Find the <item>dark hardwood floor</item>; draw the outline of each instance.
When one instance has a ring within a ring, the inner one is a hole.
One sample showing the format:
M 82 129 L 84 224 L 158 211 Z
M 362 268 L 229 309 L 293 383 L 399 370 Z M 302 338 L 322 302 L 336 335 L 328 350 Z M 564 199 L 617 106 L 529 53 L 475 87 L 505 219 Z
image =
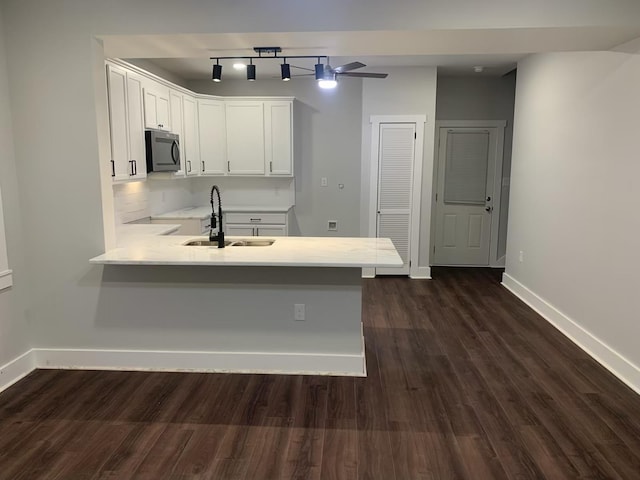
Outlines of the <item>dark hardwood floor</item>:
M 367 479 L 396 480 L 465 478 L 472 479 L 640 479 L 640 398 L 498 284 L 500 272 L 478 269 L 434 269 L 434 281 L 387 278 L 364 281 L 364 314 L 368 378 L 297 376 L 75 371 L 36 371 L 0 395 L 0 479 L 300 479 Z

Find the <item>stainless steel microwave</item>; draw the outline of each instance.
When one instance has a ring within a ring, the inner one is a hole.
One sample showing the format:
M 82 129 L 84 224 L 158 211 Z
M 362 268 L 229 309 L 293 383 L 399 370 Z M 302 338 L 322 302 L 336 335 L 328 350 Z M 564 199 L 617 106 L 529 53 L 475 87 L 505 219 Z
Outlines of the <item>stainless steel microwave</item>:
M 148 172 L 174 172 L 180 170 L 180 151 L 179 136 L 173 133 L 157 130 L 145 130 L 146 157 L 147 169 Z

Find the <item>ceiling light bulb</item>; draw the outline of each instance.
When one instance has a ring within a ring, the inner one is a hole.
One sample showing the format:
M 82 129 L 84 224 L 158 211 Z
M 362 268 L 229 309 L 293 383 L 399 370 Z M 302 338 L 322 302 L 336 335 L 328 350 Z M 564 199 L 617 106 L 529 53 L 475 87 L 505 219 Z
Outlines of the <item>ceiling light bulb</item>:
M 323 79 L 318 81 L 318 85 L 320 88 L 327 89 L 332 89 L 336 87 L 338 82 L 334 79 Z
M 246 64 L 242 63 L 234 63 L 233 66 L 234 69 L 237 70 L 242 70 L 246 68 Z

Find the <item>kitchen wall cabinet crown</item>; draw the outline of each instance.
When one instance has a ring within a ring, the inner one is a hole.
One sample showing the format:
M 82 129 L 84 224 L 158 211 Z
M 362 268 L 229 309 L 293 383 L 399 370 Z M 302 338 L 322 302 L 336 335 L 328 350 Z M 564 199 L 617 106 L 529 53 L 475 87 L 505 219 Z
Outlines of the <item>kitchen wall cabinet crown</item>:
M 258 176 L 293 177 L 293 97 L 219 97 L 197 94 L 119 60 L 108 60 L 109 111 L 112 125 L 112 147 L 114 159 L 115 182 L 146 176 L 144 148 L 144 128 L 170 131 L 179 135 L 181 151 L 181 169 L 172 176 Z M 131 88 L 132 96 L 127 93 L 128 74 L 139 83 Z M 128 167 L 133 155 L 141 157 Z M 130 175 L 130 171 L 136 171 L 136 162 L 138 175 Z
M 142 94 L 143 90 L 142 84 L 143 78 L 135 73 L 115 65 L 107 64 L 107 77 L 109 108 L 109 120 L 111 144 L 111 174 L 114 182 L 120 182 L 143 179 L 147 176 L 146 165 L 144 130 L 144 114 Z

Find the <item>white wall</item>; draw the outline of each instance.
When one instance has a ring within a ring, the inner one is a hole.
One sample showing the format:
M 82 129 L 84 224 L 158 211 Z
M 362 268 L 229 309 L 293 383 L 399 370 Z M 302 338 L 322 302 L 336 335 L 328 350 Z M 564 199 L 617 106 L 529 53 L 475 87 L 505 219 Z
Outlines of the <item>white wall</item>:
M 640 251 L 637 244 L 640 233 L 639 193 L 640 189 L 640 115 L 640 56 L 608 52 L 589 53 L 542 54 L 530 57 L 519 65 L 516 96 L 514 141 L 506 271 L 505 282 L 554 320 L 640 391 L 640 348 L 640 310 L 638 306 Z M 518 261 L 522 250 L 524 262 Z
M 0 229 L 4 223 L 6 233 L 6 246 L 3 239 L 5 234 L 0 231 L 0 272 L 8 266 L 13 270 L 13 286 L 0 291 L 0 389 L 8 380 L 2 367 L 29 350 L 28 329 L 26 311 L 26 302 L 28 283 L 24 261 L 24 238 L 22 234 L 21 214 L 11 120 L 10 98 L 8 86 L 4 36 L 4 28 L 2 12 L 0 10 L 0 144 L 2 148 L 0 152 L 0 189 L 2 197 L 0 204 Z
M 214 83 L 209 80 L 189 83 L 189 88 L 199 93 L 229 96 L 294 96 L 294 128 L 295 218 L 298 232 L 304 236 L 339 236 L 356 237 L 360 235 L 360 153 L 362 94 L 362 80 L 343 77 L 335 90 L 321 90 L 311 76 L 286 82 L 279 79 L 255 81 L 235 80 Z M 326 230 L 328 220 L 338 221 L 338 230 L 334 232 Z M 329 187 L 321 187 L 321 177 L 327 177 Z M 226 185 L 233 179 L 222 179 Z M 345 185 L 341 190 L 339 184 Z
M 460 77 L 438 76 L 438 85 L 436 111 L 436 120 L 506 120 L 502 176 L 503 180 L 501 195 L 498 247 L 498 259 L 506 255 L 506 244 L 508 219 L 509 189 L 508 181 L 510 177 L 513 130 L 513 123 L 516 76 L 515 72 L 503 77 Z
M 433 169 L 437 72 L 436 68 L 424 67 L 384 68 L 380 67 L 376 70 L 390 73 L 386 80 L 364 80 L 363 85 L 361 162 L 362 160 L 361 183 L 361 222 L 360 231 L 363 236 L 368 236 L 369 222 L 369 210 L 371 150 L 371 131 L 370 116 L 375 115 L 426 115 L 428 121 L 425 125 L 424 138 L 423 173 L 419 250 L 419 266 L 429 267 L 430 225 Z

